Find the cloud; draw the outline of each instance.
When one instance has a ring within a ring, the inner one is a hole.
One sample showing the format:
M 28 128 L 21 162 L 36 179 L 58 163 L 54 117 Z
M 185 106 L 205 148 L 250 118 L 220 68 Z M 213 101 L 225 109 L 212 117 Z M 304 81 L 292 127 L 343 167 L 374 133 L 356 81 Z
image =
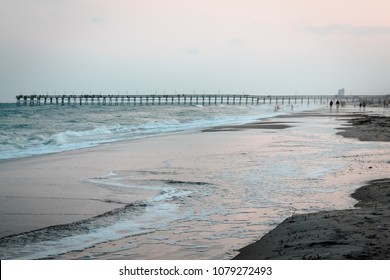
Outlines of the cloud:
M 390 27 L 382 26 L 368 26 L 364 25 L 358 26 L 348 25 L 336 24 L 331 25 L 320 26 L 307 26 L 305 30 L 311 33 L 324 36 L 330 34 L 345 34 L 355 36 L 375 36 L 379 35 L 390 36 Z

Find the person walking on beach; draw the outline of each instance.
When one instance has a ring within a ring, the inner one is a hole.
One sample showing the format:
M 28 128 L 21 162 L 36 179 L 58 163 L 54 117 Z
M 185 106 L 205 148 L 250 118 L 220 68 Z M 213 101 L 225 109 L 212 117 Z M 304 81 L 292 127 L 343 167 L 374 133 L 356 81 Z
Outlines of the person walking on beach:
M 329 104 L 330 108 L 331 110 L 333 105 L 333 100 L 331 100 Z

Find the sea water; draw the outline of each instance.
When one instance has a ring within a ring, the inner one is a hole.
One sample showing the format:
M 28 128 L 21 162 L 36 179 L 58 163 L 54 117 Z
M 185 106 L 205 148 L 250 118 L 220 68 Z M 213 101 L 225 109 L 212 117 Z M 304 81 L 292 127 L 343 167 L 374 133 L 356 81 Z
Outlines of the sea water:
M 304 125 L 299 130 L 285 132 L 291 140 L 276 144 L 264 142 L 264 149 L 254 153 L 253 147 L 225 154 L 201 155 L 193 159 L 205 162 L 205 167 L 194 170 L 183 166 L 177 169 L 173 161 L 155 170 L 108 170 L 106 175 L 93 178 L 79 178 L 85 182 L 108 188 L 119 195 L 140 192 L 151 194 L 145 200 L 132 202 L 119 209 L 75 223 L 51 227 L 0 239 L 0 259 L 36 259 L 57 257 L 62 253 L 67 258 L 96 258 L 151 259 L 155 258 L 210 259 L 228 258 L 234 255 L 234 251 L 254 240 L 281 221 L 297 212 L 309 212 L 332 209 L 349 204 L 338 204 L 332 199 L 336 197 L 347 200 L 347 193 L 354 187 L 346 184 L 330 185 L 323 179 L 329 174 L 336 173 L 347 167 L 346 154 L 349 150 L 376 148 L 373 144 L 348 141 L 339 141 L 336 146 L 333 125 L 307 129 Z M 29 106 L 1 105 L 0 158 L 4 160 L 13 158 L 52 153 L 93 146 L 116 141 L 127 141 L 180 131 L 193 130 L 227 124 L 239 124 L 291 112 L 289 105 L 276 112 L 273 106 L 49 106 Z M 295 106 L 294 111 L 317 109 L 318 105 Z M 213 169 L 213 162 L 206 164 L 211 157 L 217 164 Z M 333 152 L 330 161 L 328 152 Z
M 275 113 L 274 106 L 231 106 L 227 105 L 213 106 L 110 106 L 88 105 L 84 106 L 70 105 L 19 106 L 15 104 L 0 104 L 0 159 L 6 159 L 38 155 L 95 146 L 100 144 L 118 141 L 138 139 L 166 133 L 197 129 L 226 124 L 243 123 L 280 114 L 288 113 L 291 109 L 288 105 Z M 295 111 L 302 111 L 317 105 L 295 105 Z

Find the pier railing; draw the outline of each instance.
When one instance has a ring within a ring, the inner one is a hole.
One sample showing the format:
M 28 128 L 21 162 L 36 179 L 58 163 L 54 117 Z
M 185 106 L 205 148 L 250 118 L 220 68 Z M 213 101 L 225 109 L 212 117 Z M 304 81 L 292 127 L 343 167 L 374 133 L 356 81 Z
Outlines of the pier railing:
M 99 94 L 75 95 L 16 95 L 17 105 L 86 105 L 110 105 L 108 106 L 132 105 L 201 105 L 205 106 L 210 105 L 250 105 L 273 104 L 289 105 L 300 104 L 329 104 L 330 101 L 342 100 L 348 103 L 356 103 L 364 101 L 368 103 L 379 104 L 386 99 L 386 95 L 348 95 L 344 96 L 326 95 L 271 95 L 264 96 L 260 95 L 246 95 L 224 94 L 168 94 L 160 95 L 156 94 L 148 95 L 103 95 Z

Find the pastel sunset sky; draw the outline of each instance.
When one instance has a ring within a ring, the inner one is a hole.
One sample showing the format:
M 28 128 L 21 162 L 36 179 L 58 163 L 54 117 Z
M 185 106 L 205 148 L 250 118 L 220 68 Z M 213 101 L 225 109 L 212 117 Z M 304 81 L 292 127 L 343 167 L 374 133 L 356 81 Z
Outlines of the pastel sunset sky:
M 336 94 L 339 88 L 346 88 L 346 94 L 390 94 L 390 0 L 384 0 L 193 0 L 0 0 L 0 102 L 14 102 L 16 94 L 45 93 L 100 92 L 108 94 L 141 93 L 208 92 L 240 93 L 268 95 L 321 94 Z

